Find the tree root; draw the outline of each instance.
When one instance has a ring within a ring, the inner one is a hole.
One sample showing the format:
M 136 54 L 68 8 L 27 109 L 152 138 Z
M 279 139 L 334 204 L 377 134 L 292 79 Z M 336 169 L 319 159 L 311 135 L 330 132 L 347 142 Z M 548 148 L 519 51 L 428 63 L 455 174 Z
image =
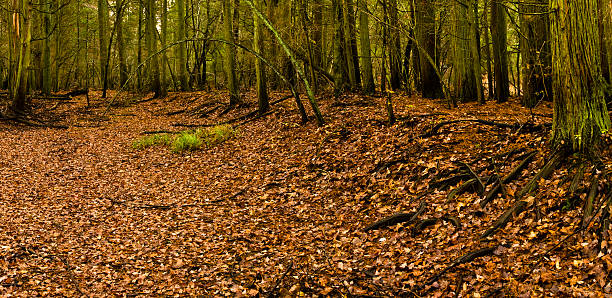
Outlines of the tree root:
M 450 265 L 446 267 L 438 273 L 433 276 L 429 279 L 422 285 L 417 288 L 418 291 L 425 287 L 435 282 L 447 272 L 457 266 L 463 264 L 470 262 L 476 259 L 484 256 L 491 255 L 495 251 L 496 247 L 488 247 L 486 248 L 480 249 L 473 251 L 467 253 L 454 260 Z
M 521 200 L 516 202 L 513 206 L 498 218 L 491 228 L 490 228 L 483 233 L 480 238 L 485 238 L 490 236 L 494 234 L 498 229 L 502 228 L 511 220 L 520 214 L 524 210 L 527 205 L 526 201 Z
M 363 231 L 366 232 L 373 230 L 376 230 L 390 226 L 401 223 L 411 223 L 416 220 L 419 215 L 422 214 L 425 209 L 425 203 L 421 202 L 416 212 L 402 213 L 397 213 L 388 217 L 386 217 L 371 224 L 364 228 Z
M 525 196 L 530 194 L 538 188 L 538 184 L 540 179 L 545 179 L 549 177 L 558 166 L 566 155 L 563 151 L 555 151 L 550 159 L 534 177 L 518 192 L 516 193 L 515 198 L 518 200 Z
M 412 235 L 414 236 L 418 235 L 421 231 L 433 225 L 434 225 L 441 220 L 448 222 L 449 222 L 455 226 L 455 227 L 460 228 L 460 223 L 458 218 L 451 216 L 442 216 L 444 217 L 437 218 L 433 218 L 421 220 L 412 230 Z
M 480 207 L 483 208 L 491 201 L 493 200 L 495 196 L 499 193 L 501 189 L 501 185 L 506 184 L 512 181 L 517 178 L 524 169 L 526 169 L 535 156 L 537 152 L 534 151 L 527 154 L 527 157 L 516 167 L 507 175 L 501 179 L 501 184 L 498 182 L 494 185 L 490 191 L 486 194 L 484 199 L 480 203 Z
M 458 120 L 454 120 L 446 121 L 439 123 L 433 127 L 425 133 L 421 135 L 421 138 L 427 138 L 439 134 L 439 129 L 446 125 L 457 123 L 468 122 L 476 123 L 490 126 L 494 126 L 500 128 L 508 128 L 517 129 L 528 128 L 532 131 L 537 131 L 550 126 L 550 124 L 535 125 L 530 123 L 522 124 L 512 124 L 502 123 L 493 121 L 478 119 L 462 119 Z

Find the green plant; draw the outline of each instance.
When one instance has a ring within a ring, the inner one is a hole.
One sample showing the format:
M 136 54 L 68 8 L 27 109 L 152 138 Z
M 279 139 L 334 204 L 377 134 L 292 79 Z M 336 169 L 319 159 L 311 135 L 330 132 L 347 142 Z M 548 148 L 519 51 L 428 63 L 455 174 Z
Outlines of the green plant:
M 231 125 L 220 125 L 207 129 L 204 133 L 203 131 L 205 141 L 208 146 L 216 145 L 225 141 L 231 138 L 236 135 L 236 131 L 234 129 Z
M 194 132 L 182 132 L 172 143 L 171 148 L 172 152 L 176 153 L 180 153 L 186 151 L 193 151 L 199 149 L 203 144 L 202 140 L 198 134 L 198 131 Z
M 167 134 L 153 134 L 155 135 L 150 135 L 142 137 L 136 140 L 131 144 L 134 149 L 141 150 L 152 146 L 167 145 L 171 143 L 171 137 Z

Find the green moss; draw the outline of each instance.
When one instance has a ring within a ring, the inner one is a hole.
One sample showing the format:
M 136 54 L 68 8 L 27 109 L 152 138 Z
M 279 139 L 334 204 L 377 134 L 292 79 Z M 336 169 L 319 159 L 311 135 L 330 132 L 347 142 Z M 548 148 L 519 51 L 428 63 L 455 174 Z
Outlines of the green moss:
M 180 153 L 186 151 L 194 151 L 201 148 L 203 142 L 196 132 L 182 132 L 172 143 L 171 147 L 171 151 L 175 153 Z
M 205 129 L 191 130 L 180 132 L 178 135 L 174 136 L 167 134 L 158 134 L 146 136 L 135 140 L 132 144 L 132 148 L 139 150 L 154 146 L 169 146 L 170 150 L 175 153 L 181 153 L 187 151 L 194 151 L 200 149 L 205 145 L 211 147 L 219 144 L 237 135 L 237 133 L 231 125 L 221 125 Z
M 136 140 L 131 144 L 134 149 L 141 150 L 149 147 L 163 145 L 167 145 L 171 143 L 171 137 L 167 134 L 153 134 L 155 135 L 150 135 L 142 137 Z

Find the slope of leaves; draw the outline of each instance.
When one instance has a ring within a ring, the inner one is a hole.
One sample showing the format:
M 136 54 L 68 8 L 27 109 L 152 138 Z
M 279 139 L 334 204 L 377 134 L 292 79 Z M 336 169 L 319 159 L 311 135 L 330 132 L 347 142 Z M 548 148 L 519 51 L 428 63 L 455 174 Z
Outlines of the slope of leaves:
M 541 182 L 539 189 L 528 197 L 529 207 L 492 237 L 479 238 L 514 202 L 515 193 L 542 167 L 547 157 L 547 127 L 537 125 L 550 122 L 551 109 L 545 105 L 532 113 L 514 103 L 463 104 L 459 109 L 447 110 L 442 103 L 398 95 L 394 100 L 400 121 L 391 127 L 385 124 L 384 99 L 355 96 L 322 100 L 322 108 L 328 122 L 327 126 L 301 125 L 291 100 L 275 106 L 271 114 L 241 126 L 239 135 L 207 150 L 178 155 L 158 147 L 132 150 L 132 142 L 147 132 L 179 132 L 184 125 L 214 124 L 246 114 L 248 109 L 235 110 L 217 119 L 226 98 L 217 94 L 185 93 L 154 100 L 133 99 L 135 95 L 122 95 L 125 102 L 102 117 L 106 102 L 95 98 L 90 109 L 82 98 L 56 106 L 51 102 L 38 102 L 34 112 L 48 122 L 67 124 L 69 129 L 34 128 L 0 121 L 0 223 L 0 295 L 113 295 L 143 296 L 160 295 L 251 296 L 273 294 L 294 296 L 301 295 L 445 296 L 454 295 L 610 295 L 612 262 L 607 246 L 609 239 L 599 239 L 595 233 L 599 221 L 598 212 L 590 227 L 561 243 L 581 224 L 583 192 L 571 196 L 566 189 L 574 169 L 566 165 Z M 487 178 L 499 171 L 503 177 L 521 162 L 515 157 L 535 149 L 536 157 L 518 179 L 505 183 L 506 199 L 499 195 L 482 209 L 476 189 L 448 196 L 470 177 L 440 183 L 466 164 L 490 188 Z M 415 212 L 425 206 L 414 221 L 365 232 L 365 226 L 397 212 Z M 480 119 L 512 124 L 505 128 L 470 122 L 450 123 L 430 131 L 445 120 Z M 461 257 L 482 248 L 493 248 L 493 252 L 443 270 Z M 603 161 L 610 167 L 609 151 Z M 585 182 L 592 175 L 585 170 Z M 601 180 L 602 191 L 608 181 Z

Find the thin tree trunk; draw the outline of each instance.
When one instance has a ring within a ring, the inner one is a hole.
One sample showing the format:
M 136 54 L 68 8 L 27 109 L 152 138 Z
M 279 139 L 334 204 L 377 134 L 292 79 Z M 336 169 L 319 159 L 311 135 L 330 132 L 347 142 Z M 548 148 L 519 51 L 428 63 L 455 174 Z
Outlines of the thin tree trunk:
M 268 111 L 270 107 L 267 89 L 265 68 L 263 62 L 259 59 L 256 58 L 255 61 L 256 83 L 257 94 L 258 100 L 258 109 L 260 114 L 263 114 Z M 253 19 L 254 25 L 254 51 L 260 55 L 264 56 L 263 32 L 262 31 L 261 20 L 255 15 Z M 255 0 L 255 4 L 258 9 L 262 8 L 261 0 Z
M 495 96 L 498 102 L 504 102 L 508 100 L 509 94 L 509 71 L 508 64 L 507 41 L 507 35 L 506 12 L 503 0 L 493 0 L 491 11 L 491 27 L 493 39 L 494 74 L 495 84 Z
M 123 27 L 124 11 L 123 7 L 117 9 L 118 11 L 116 20 L 117 40 L 117 45 L 119 60 L 119 65 L 120 77 L 119 81 L 121 86 L 123 86 L 127 80 L 128 76 L 127 62 L 126 58 L 125 47 L 125 41 L 123 35 Z M 123 1 L 120 3 L 123 4 Z
M 158 97 L 162 96 L 162 91 L 160 79 L 160 75 L 159 60 L 158 55 L 154 55 L 157 51 L 156 24 L 156 15 L 155 0 L 146 0 L 146 11 L 145 9 L 146 17 L 146 33 L 147 51 L 149 56 L 154 56 L 151 58 L 149 75 L 151 83 L 150 91 L 154 92 L 154 97 Z
M 178 79 L 180 83 L 181 89 L 184 91 L 189 89 L 188 82 L 186 67 L 187 64 L 186 59 L 186 49 L 187 43 L 182 43 L 178 45 L 177 52 L 177 62 L 178 66 L 176 70 Z M 176 0 L 177 16 L 176 20 L 177 24 L 177 30 L 176 41 L 185 40 L 186 38 L 185 22 L 186 20 L 185 10 L 186 6 L 185 4 L 185 0 Z
M 226 83 L 230 94 L 230 106 L 241 104 L 241 101 L 238 90 L 238 86 L 236 76 L 235 61 L 236 51 L 234 45 L 226 44 L 224 49 L 225 63 L 224 63 L 227 81 Z M 225 38 L 230 42 L 235 44 L 234 35 L 232 13 L 230 1 L 223 1 L 223 20 L 224 32 Z
M 108 38 L 109 18 L 108 5 L 107 0 L 98 0 L 98 26 L 99 48 L 99 52 L 100 84 L 104 84 L 106 64 L 107 64 L 108 50 Z
M 368 13 L 367 0 L 358 0 L 359 9 L 359 13 L 360 49 L 361 63 L 363 71 L 362 89 L 364 93 L 369 94 L 373 93 L 375 91 L 375 87 L 372 68 L 371 53 L 371 49 L 369 33 L 369 20 Z
M 388 32 L 388 50 L 390 74 L 390 89 L 397 90 L 401 88 L 401 43 L 399 31 L 398 0 L 388 0 L 388 5 L 387 9 L 389 18 L 387 23 L 389 27 Z

